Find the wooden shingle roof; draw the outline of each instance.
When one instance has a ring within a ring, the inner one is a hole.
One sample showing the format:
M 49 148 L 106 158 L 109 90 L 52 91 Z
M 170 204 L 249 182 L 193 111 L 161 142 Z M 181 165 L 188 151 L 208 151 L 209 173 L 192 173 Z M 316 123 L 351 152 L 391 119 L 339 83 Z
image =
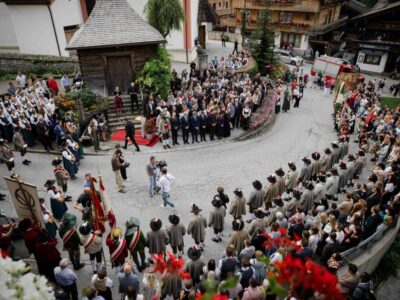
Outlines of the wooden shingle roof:
M 153 27 L 140 17 L 140 16 L 129 4 L 126 0 L 97 0 L 96 4 L 87 21 L 73 36 L 65 50 L 96 48 L 103 48 L 117 46 L 122 46 L 146 44 L 162 43 L 166 42 L 162 35 Z

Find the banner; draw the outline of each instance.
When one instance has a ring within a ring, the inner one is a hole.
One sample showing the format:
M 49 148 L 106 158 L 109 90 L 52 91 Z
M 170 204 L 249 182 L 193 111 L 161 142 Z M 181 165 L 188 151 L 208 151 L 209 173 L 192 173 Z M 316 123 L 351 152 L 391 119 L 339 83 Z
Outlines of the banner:
M 8 177 L 4 177 L 17 214 L 21 220 L 26 218 L 32 220 L 36 222 L 40 222 L 44 229 L 45 225 L 43 215 L 37 191 L 36 186 Z

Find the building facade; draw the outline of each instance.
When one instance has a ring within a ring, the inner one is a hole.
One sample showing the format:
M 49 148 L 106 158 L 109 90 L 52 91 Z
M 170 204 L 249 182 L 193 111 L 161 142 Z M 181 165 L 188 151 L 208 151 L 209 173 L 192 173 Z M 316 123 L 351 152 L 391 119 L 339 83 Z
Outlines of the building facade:
M 246 29 L 250 31 L 256 29 L 260 12 L 267 6 L 271 14 L 270 19 L 271 25 L 275 33 L 275 46 L 282 48 L 292 48 L 294 52 L 301 54 L 313 46 L 313 41 L 317 41 L 316 37 L 324 34 L 344 23 L 346 18 L 340 18 L 340 12 L 343 1 L 329 0 L 271 0 L 267 1 L 263 0 L 232 0 L 232 16 L 221 18 L 221 25 L 226 25 L 231 32 L 233 28 L 238 34 L 242 27 L 243 17 L 245 12 Z
M 218 16 L 222 16 L 232 14 L 233 10 L 232 4 L 233 0 L 208 0 L 208 1 Z

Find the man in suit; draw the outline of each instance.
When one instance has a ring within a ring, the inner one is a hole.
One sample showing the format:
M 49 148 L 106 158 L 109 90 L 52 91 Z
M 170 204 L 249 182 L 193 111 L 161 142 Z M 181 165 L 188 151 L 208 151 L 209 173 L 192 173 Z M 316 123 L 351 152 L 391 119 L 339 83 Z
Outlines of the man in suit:
M 194 110 L 193 113 L 191 117 L 190 118 L 190 126 L 192 138 L 192 145 L 195 141 L 198 143 L 199 143 L 198 136 L 200 124 L 199 121 L 196 110 L 195 112 Z
M 135 128 L 134 124 L 131 120 L 127 119 L 126 118 L 125 131 L 125 144 L 124 148 L 127 149 L 128 141 L 130 138 L 131 140 L 133 145 L 135 145 L 136 149 L 137 152 L 141 152 L 140 151 L 138 144 L 137 144 L 134 136 L 135 134 Z
M 146 108 L 146 117 L 149 118 L 156 116 L 156 104 L 154 102 L 153 97 L 154 96 L 150 95 L 147 101 Z
M 131 109 L 133 114 L 134 112 L 134 105 L 135 103 L 138 111 L 139 111 L 138 97 L 137 95 L 138 91 L 137 87 L 136 87 L 134 82 L 132 82 L 130 88 L 129 86 L 128 92 L 130 96 L 131 102 Z
M 188 111 L 185 111 L 180 119 L 180 123 L 182 131 L 182 135 L 184 144 L 189 144 L 188 140 L 189 136 L 189 130 L 190 124 L 188 115 Z

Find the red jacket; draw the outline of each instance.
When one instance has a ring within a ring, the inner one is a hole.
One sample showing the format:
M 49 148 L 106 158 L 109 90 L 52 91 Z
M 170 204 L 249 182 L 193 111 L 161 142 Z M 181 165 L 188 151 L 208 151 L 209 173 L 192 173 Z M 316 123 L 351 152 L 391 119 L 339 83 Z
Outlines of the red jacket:
M 53 262 L 58 260 L 61 258 L 60 253 L 56 248 L 57 242 L 57 240 L 53 240 L 53 239 L 48 241 L 48 242 L 44 244 L 40 243 L 36 243 L 35 247 L 36 259 L 38 263 L 40 263 Z
M 125 244 L 120 250 L 118 255 L 113 262 L 113 265 L 123 265 L 125 262 L 125 260 L 128 256 L 128 248 L 125 240 L 121 240 L 120 243 L 123 243 Z M 110 259 L 116 249 L 118 248 L 119 244 L 119 243 L 116 243 L 111 239 L 110 234 L 107 236 L 106 243 L 107 247 L 108 246 L 110 254 Z
M 36 242 L 39 235 L 39 232 L 33 229 L 30 230 L 22 233 L 23 238 L 25 242 L 25 244 L 29 252 L 30 253 L 34 253 L 35 247 Z

